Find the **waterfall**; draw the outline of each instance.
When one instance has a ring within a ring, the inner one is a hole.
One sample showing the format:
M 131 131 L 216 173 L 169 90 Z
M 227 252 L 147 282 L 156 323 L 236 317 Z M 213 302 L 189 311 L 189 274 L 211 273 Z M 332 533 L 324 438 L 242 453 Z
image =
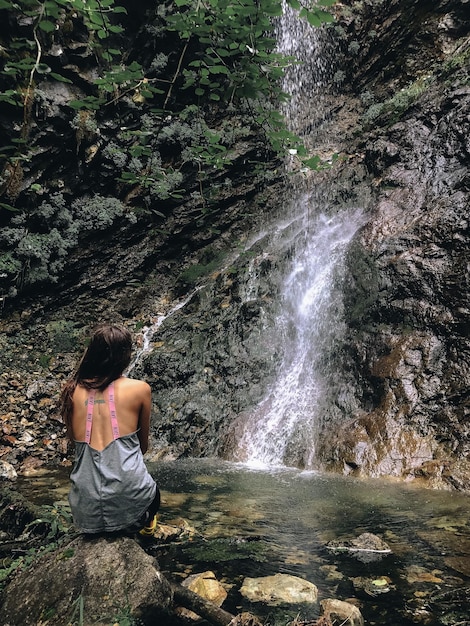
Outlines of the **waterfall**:
M 144 355 L 152 351 L 152 340 L 154 335 L 166 319 L 170 317 L 185 306 L 201 288 L 200 286 L 172 305 L 168 312 L 156 315 L 152 320 L 152 323 L 143 327 L 141 333 L 141 338 L 136 352 L 126 370 L 125 375 L 128 376 L 141 361 Z
M 337 397 L 344 393 L 334 370 L 334 353 L 339 350 L 344 330 L 343 292 L 346 254 L 351 240 L 362 222 L 362 211 L 352 210 L 333 215 L 319 214 L 312 222 L 306 210 L 301 221 L 304 227 L 295 244 L 295 253 L 283 281 L 278 315 L 272 330 L 271 341 L 282 343 L 283 356 L 276 379 L 261 402 L 244 424 L 238 443 L 238 457 L 253 465 L 290 465 L 312 467 L 315 463 L 315 440 L 318 423 L 322 421 L 324 412 L 331 412 L 330 403 L 346 404 L 344 399 Z M 308 195 L 302 201 L 309 202 Z
M 327 176 L 319 179 L 314 188 L 296 198 L 299 193 L 292 185 L 291 216 L 287 216 L 287 223 L 296 225 L 285 232 L 284 251 L 289 260 L 281 282 L 278 313 L 270 332 L 270 341 L 281 346 L 282 356 L 277 377 L 258 406 L 248 415 L 243 415 L 236 427 L 236 447 L 232 458 L 260 466 L 290 465 L 310 468 L 315 466 L 315 447 L 319 426 L 332 415 L 354 409 L 354 402 L 336 368 L 345 328 L 343 304 L 343 292 L 346 269 L 345 261 L 349 245 L 363 221 L 362 211 L 356 208 L 332 207 L 329 198 Z M 280 52 L 297 57 L 302 63 L 289 68 L 285 75 L 284 90 L 292 96 L 284 111 L 291 130 L 304 137 L 306 145 L 313 145 L 327 153 L 337 138 L 328 123 L 331 98 L 331 40 L 323 29 L 314 29 L 293 10 L 285 6 L 284 14 L 277 26 L 277 39 Z M 282 255 L 282 245 L 277 241 L 277 252 Z M 255 292 L 252 285 L 247 293 Z

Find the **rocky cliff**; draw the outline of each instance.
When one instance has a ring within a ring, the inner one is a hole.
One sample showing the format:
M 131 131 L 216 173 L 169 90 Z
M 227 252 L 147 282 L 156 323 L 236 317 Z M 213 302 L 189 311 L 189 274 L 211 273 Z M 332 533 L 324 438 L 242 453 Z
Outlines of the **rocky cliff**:
M 331 419 L 323 419 L 317 445 L 317 466 L 330 470 L 366 475 L 420 478 L 435 487 L 470 489 L 468 460 L 469 306 L 468 297 L 469 41 L 468 3 L 458 0 L 430 4 L 416 0 L 387 2 L 342 3 L 337 6 L 337 21 L 330 31 L 337 49 L 335 86 L 329 120 L 339 133 L 338 146 L 343 156 L 330 170 L 310 175 L 306 186 L 327 189 L 328 200 L 337 207 L 366 205 L 368 219 L 350 250 L 345 294 L 346 338 L 334 357 L 356 401 L 353 414 L 337 403 Z M 266 253 L 263 223 L 274 219 L 288 201 L 284 177 L 277 174 L 275 163 L 260 178 L 248 163 L 264 154 L 254 135 L 236 141 L 232 168 L 220 175 L 218 209 L 203 217 L 191 197 L 163 210 L 167 215 L 163 229 L 160 216 L 133 224 L 118 220 L 102 234 L 89 234 L 79 247 L 71 250 L 58 285 L 7 301 L 2 325 L 3 459 L 26 471 L 40 456 L 49 462 L 69 456 L 55 408 L 57 381 L 67 375 L 89 325 L 99 319 L 124 319 L 139 337 L 142 326 L 154 327 L 150 351 L 140 358 L 132 374 L 146 377 L 154 391 L 153 455 L 157 457 L 229 455 L 238 422 L 259 402 L 272 379 L 283 348 L 272 344 L 266 331 L 274 314 L 279 275 L 290 252 Z M 103 172 L 99 144 L 85 167 Z M 253 275 L 256 279 L 256 293 L 246 297 Z M 56 111 L 58 94 L 52 95 L 50 111 Z M 71 197 L 79 197 L 80 185 L 75 185 Z M 50 141 L 60 160 L 60 147 Z M 88 149 L 97 143 L 90 135 Z M 54 129 L 52 112 L 47 121 Z

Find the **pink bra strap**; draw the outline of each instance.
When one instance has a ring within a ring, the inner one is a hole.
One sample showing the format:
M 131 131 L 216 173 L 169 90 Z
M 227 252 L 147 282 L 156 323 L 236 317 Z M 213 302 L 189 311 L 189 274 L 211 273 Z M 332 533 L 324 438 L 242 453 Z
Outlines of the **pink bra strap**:
M 95 389 L 90 390 L 88 395 L 87 410 L 86 428 L 85 437 L 85 441 L 88 445 L 91 439 L 92 421 L 94 404 L 95 394 Z
M 108 399 L 111 421 L 111 426 L 114 440 L 120 436 L 118 423 L 116 413 L 114 394 L 114 381 L 108 386 Z M 95 400 L 95 389 L 89 390 L 87 406 L 87 413 L 85 437 L 85 442 L 90 445 L 92 426 L 93 412 Z
M 108 398 L 111 420 L 111 424 L 114 441 L 120 436 L 118 423 L 116 413 L 114 394 L 114 381 L 108 386 Z

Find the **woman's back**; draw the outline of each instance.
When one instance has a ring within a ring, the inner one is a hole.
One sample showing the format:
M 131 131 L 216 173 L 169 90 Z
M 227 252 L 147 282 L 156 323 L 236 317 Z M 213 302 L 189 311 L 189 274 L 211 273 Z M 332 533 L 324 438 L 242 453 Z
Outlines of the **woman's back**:
M 138 435 L 142 452 L 146 452 L 148 444 L 151 396 L 150 386 L 144 381 L 121 377 L 114 380 L 114 398 L 119 435 L 123 436 L 138 431 Z M 109 401 L 108 388 L 103 391 L 96 390 L 94 398 L 90 446 L 96 450 L 103 450 L 113 439 Z M 85 441 L 86 437 L 87 411 L 90 391 L 78 384 L 73 393 L 73 410 L 71 418 L 71 428 L 74 441 Z

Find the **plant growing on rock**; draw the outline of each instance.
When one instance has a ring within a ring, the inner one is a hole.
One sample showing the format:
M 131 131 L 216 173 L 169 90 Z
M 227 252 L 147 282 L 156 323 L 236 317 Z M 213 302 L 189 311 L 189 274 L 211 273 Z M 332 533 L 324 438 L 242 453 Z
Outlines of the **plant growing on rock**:
M 97 195 L 87 199 L 76 200 L 69 205 L 62 194 L 51 195 L 49 202 L 43 202 L 32 211 L 15 213 L 9 225 L 0 231 L 0 242 L 3 252 L 0 256 L 0 268 L 4 278 L 9 277 L 18 288 L 24 285 L 46 282 L 57 282 L 71 250 L 78 244 L 80 236 L 89 231 L 97 232 L 107 230 L 118 218 L 125 217 L 132 220 L 136 217 L 131 213 L 126 213 L 124 204 L 115 198 L 108 198 Z
M 282 14 L 282 5 L 276 0 L 241 0 L 235 4 L 228 0 L 184 0 L 163 4 L 147 14 L 142 32 L 153 35 L 151 56 L 131 46 L 136 35 L 129 26 L 125 0 L 19 0 L 14 3 L 0 0 L 0 16 L 8 19 L 12 27 L 6 32 L 0 64 L 0 107 L 16 120 L 16 136 L 9 131 L 1 154 L 0 203 L 1 219 L 8 229 L 1 237 L 6 247 L 0 263 L 7 285 L 18 287 L 47 280 L 57 281 L 70 250 L 77 244 L 79 233 L 90 230 L 86 224 L 94 221 L 94 228 L 107 228 L 125 209 L 102 198 L 116 193 L 101 193 L 96 207 L 89 198 L 80 212 L 62 206 L 58 224 L 47 218 L 46 206 L 55 204 L 41 198 L 51 184 L 39 173 L 31 177 L 33 159 L 44 150 L 38 143 L 37 115 L 44 107 L 44 85 L 61 82 L 69 96 L 63 107 L 74 135 L 80 164 L 98 161 L 108 170 L 117 169 L 117 193 L 133 206 L 164 218 L 174 203 L 182 199 L 184 193 L 198 197 L 204 214 L 217 202 L 218 183 L 209 194 L 214 171 L 225 172 L 233 160 L 232 150 L 237 137 L 263 133 L 274 152 L 292 151 L 308 166 L 317 167 L 317 158 L 310 159 L 297 136 L 289 132 L 276 107 L 286 98 L 279 81 L 286 66 L 296 61 L 276 53 L 271 22 Z M 315 27 L 334 19 L 326 10 L 336 0 L 321 0 L 311 3 L 288 0 L 288 4 Z M 78 67 L 60 61 L 70 45 L 89 64 L 94 63 L 94 78 L 84 80 Z M 244 115 L 245 126 L 235 133 L 222 126 L 227 114 Z M 106 130 L 106 119 L 124 111 L 129 124 L 124 123 L 113 133 Z M 68 86 L 80 84 L 83 96 Z M 28 193 L 28 203 L 22 202 Z

